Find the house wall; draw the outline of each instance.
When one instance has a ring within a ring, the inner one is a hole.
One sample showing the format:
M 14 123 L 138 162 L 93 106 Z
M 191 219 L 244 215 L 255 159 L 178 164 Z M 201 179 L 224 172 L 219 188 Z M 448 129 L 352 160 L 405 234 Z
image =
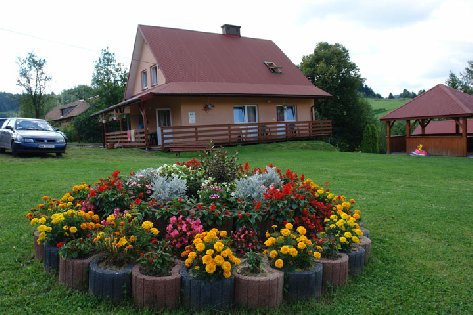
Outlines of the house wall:
M 151 67 L 157 64 L 158 68 L 157 70 L 158 76 L 158 85 L 165 83 L 165 78 L 157 62 L 150 49 L 148 44 L 145 41 L 142 46 L 141 53 L 139 56 L 139 61 L 136 72 L 134 74 L 130 74 L 135 76 L 134 80 L 129 80 L 130 82 L 134 81 L 134 85 L 132 95 L 140 94 L 143 90 L 141 84 L 141 74 L 143 70 L 147 70 L 148 82 L 148 86 L 147 90 L 152 89 L 151 82 Z

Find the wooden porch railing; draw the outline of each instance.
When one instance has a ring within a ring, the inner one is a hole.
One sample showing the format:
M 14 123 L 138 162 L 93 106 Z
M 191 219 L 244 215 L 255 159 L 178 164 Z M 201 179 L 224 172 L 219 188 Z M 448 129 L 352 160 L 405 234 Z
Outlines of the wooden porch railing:
M 161 146 L 164 151 L 174 146 L 178 146 L 186 143 L 207 144 L 212 140 L 215 144 L 224 145 L 233 145 L 245 143 L 257 143 L 305 139 L 331 135 L 332 131 L 332 125 L 330 120 L 318 120 L 314 121 L 284 122 L 255 123 L 245 124 L 222 124 L 210 125 L 188 126 L 181 126 L 161 127 Z
M 145 129 L 134 129 L 136 130 L 120 131 L 105 133 L 105 143 L 107 148 L 124 147 L 146 147 L 145 136 Z

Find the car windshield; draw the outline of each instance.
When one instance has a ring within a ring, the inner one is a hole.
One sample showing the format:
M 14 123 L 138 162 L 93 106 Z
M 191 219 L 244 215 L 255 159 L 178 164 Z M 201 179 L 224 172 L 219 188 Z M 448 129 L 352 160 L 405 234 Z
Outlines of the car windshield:
M 17 120 L 16 123 L 15 128 L 18 130 L 30 130 L 49 131 L 54 131 L 54 130 L 46 121 L 40 120 Z

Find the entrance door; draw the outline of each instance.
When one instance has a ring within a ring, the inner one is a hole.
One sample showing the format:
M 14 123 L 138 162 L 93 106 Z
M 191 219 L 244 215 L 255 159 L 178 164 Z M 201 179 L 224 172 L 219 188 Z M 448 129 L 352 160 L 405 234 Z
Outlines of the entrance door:
M 158 109 L 156 110 L 157 124 L 157 135 L 158 145 L 162 145 L 163 143 L 163 136 L 161 133 L 161 128 L 159 127 L 166 127 L 171 126 L 171 113 L 170 109 Z M 168 140 L 167 140 L 166 142 L 172 142 Z

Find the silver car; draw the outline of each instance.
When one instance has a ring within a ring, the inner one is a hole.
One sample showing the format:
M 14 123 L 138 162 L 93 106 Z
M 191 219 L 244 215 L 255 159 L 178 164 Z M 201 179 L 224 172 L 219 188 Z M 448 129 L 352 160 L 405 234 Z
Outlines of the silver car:
M 19 153 L 56 153 L 57 156 L 61 156 L 65 152 L 67 144 L 64 135 L 59 132 L 49 125 L 49 123 L 42 119 L 24 118 L 8 118 L 0 128 L 0 153 L 4 153 L 6 149 L 11 150 L 12 154 L 16 156 Z

